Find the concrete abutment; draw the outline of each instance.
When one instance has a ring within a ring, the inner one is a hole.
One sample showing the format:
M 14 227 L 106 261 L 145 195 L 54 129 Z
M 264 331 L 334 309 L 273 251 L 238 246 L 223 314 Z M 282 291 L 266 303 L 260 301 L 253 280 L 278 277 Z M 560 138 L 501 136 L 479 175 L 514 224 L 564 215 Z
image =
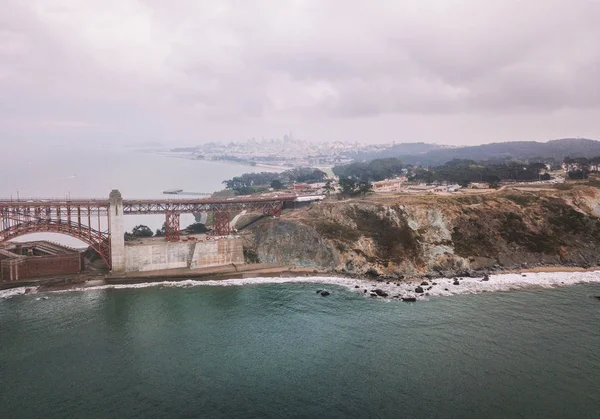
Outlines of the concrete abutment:
M 242 240 L 238 238 L 223 238 L 215 240 L 196 240 L 169 242 L 161 240 L 130 244 L 125 245 L 124 234 L 124 222 L 123 199 L 119 190 L 113 190 L 109 197 L 109 214 L 112 273 L 119 273 L 149 271 L 186 268 L 193 269 L 228 265 L 233 264 L 238 265 L 244 263 Z

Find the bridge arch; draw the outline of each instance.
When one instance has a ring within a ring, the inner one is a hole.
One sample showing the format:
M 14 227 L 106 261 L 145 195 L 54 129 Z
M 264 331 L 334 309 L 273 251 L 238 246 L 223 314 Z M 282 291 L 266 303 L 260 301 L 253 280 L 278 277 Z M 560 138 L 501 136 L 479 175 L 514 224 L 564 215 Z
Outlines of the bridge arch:
M 0 242 L 5 242 L 27 234 L 38 233 L 56 233 L 66 235 L 82 241 L 94 249 L 103 260 L 110 270 L 111 265 L 110 250 L 110 237 L 108 233 L 102 232 L 73 222 L 69 222 L 65 220 L 31 220 L 12 225 L 5 229 L 0 231 Z

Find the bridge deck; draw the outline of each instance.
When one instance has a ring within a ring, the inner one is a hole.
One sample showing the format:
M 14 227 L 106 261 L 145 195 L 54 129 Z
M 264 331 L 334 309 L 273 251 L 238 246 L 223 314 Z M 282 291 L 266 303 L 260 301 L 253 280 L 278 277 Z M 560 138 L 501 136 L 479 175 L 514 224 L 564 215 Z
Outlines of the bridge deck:
M 212 204 L 260 203 L 269 202 L 294 201 L 298 196 L 294 194 L 281 195 L 262 197 L 254 197 L 250 196 L 227 198 L 188 198 L 170 199 L 123 199 L 123 205 L 171 205 Z M 50 206 L 54 207 L 57 206 L 89 206 L 96 207 L 109 205 L 109 199 L 82 198 L 70 199 L 51 199 L 29 198 L 12 199 L 8 198 L 0 198 L 0 206 L 5 207 Z

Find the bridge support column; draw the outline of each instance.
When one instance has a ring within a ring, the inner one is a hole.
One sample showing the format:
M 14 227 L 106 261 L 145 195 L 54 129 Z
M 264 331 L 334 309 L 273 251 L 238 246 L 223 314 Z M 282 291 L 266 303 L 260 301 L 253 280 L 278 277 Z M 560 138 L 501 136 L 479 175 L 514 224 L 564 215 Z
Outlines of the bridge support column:
M 125 258 L 124 223 L 123 200 L 121 194 L 118 190 L 112 190 L 109 196 L 109 212 L 110 234 L 110 242 L 111 272 L 125 272 Z
M 166 211 L 166 221 L 165 225 L 166 229 L 166 240 L 169 242 L 176 242 L 180 240 L 180 214 L 176 212 L 170 211 Z
M 281 216 L 282 211 L 283 203 L 276 203 L 272 205 L 264 208 L 263 211 L 263 215 L 277 217 Z
M 230 219 L 230 215 L 228 211 L 219 210 L 213 214 L 213 228 L 212 235 L 219 236 L 228 236 L 231 232 Z

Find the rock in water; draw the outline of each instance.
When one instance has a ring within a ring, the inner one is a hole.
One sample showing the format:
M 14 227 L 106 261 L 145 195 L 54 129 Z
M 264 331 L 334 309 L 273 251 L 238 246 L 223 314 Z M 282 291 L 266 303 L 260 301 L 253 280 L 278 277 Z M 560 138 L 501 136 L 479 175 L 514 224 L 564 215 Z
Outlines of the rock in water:
M 320 289 L 315 292 L 318 294 L 322 292 L 322 290 L 321 290 Z
M 419 287 L 416 287 L 414 292 L 417 293 L 424 293 L 424 291 L 422 287 L 421 286 L 417 286 Z
M 375 289 L 374 291 L 378 296 L 383 297 L 387 297 L 388 295 L 387 293 L 380 289 Z
M 320 294 L 322 296 L 328 296 L 331 294 L 327 291 L 321 291 Z
M 427 286 L 430 284 L 426 281 L 424 281 L 419 285 L 423 286 Z
M 417 301 L 416 297 L 404 297 L 403 296 L 402 301 L 409 302 L 415 302 Z
M 600 296 L 594 296 L 592 297 L 598 300 L 600 300 Z
M 360 287 L 357 285 L 356 284 L 354 288 L 357 289 Z
M 485 274 L 484 275 L 482 279 L 482 281 L 489 281 L 490 277 L 489 279 L 489 275 Z
M 460 285 L 459 281 L 457 280 L 456 279 L 453 283 L 453 285 Z

